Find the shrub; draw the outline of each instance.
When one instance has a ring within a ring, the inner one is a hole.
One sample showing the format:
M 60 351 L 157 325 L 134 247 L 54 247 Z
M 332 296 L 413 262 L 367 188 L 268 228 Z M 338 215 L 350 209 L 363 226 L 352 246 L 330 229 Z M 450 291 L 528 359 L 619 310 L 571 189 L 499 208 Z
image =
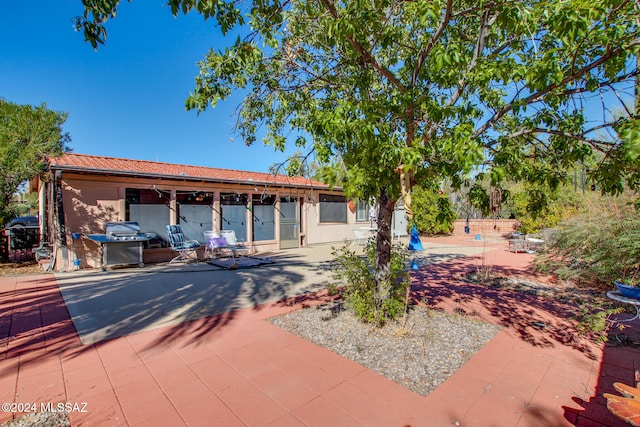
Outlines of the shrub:
M 382 284 L 383 294 L 379 291 L 375 278 L 376 245 L 375 241 L 371 240 L 366 245 L 364 256 L 358 256 L 349 244 L 333 251 L 334 260 L 337 264 L 333 274 L 335 278 L 343 282 L 345 286 L 342 292 L 346 303 L 354 312 L 357 317 L 369 323 L 373 323 L 381 326 L 388 321 L 397 318 L 406 311 L 407 303 L 407 291 L 410 284 L 408 270 L 406 265 L 407 255 L 407 250 L 398 245 L 392 246 L 390 272 L 388 282 Z
M 555 227 L 562 221 L 576 214 L 580 207 L 585 197 L 574 191 L 569 187 L 561 187 L 554 191 L 537 188 L 536 186 L 528 187 L 518 185 L 512 189 L 511 197 L 508 203 L 510 208 L 519 222 L 518 231 L 524 234 L 531 234 L 536 233 L 542 229 Z
M 574 280 L 580 283 L 610 287 L 614 279 L 629 283 L 640 283 L 640 215 L 636 209 L 622 200 L 606 198 L 604 202 L 591 206 L 587 213 L 570 219 L 560 224 L 560 229 L 549 247 L 549 257 L 540 263 L 541 269 L 556 273 L 560 278 Z
M 427 187 L 417 186 L 413 189 L 412 196 L 412 206 L 414 213 L 413 223 L 407 225 L 411 227 L 415 224 L 421 234 L 427 234 L 431 235 L 438 234 L 450 234 L 454 228 L 454 223 L 457 218 L 457 214 L 451 204 L 447 195 L 440 191 L 437 187 L 432 185 Z

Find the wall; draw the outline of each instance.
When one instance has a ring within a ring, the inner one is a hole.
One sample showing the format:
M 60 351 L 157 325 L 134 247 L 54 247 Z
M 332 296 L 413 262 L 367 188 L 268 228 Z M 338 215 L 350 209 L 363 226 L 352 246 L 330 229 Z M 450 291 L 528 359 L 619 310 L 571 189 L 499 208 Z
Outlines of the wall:
M 369 222 L 355 222 L 356 215 L 347 208 L 347 223 L 320 223 L 320 205 L 318 201 L 320 193 L 328 193 L 328 191 L 313 191 L 305 200 L 303 207 L 303 228 L 306 234 L 304 242 L 307 245 L 341 242 L 345 240 L 353 240 L 355 236 L 353 230 L 355 228 L 371 226 Z
M 479 233 L 483 237 L 485 236 L 498 237 L 514 231 L 514 225 L 518 221 L 514 219 L 469 219 L 470 236 L 474 236 Z M 465 233 L 466 219 L 460 219 L 455 221 L 453 235 L 464 235 Z

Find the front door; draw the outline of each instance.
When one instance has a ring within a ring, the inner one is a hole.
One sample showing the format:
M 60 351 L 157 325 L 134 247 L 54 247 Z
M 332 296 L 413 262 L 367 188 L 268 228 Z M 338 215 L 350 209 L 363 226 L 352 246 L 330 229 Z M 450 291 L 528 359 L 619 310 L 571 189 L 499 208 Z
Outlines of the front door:
M 280 248 L 282 249 L 299 248 L 299 232 L 298 199 L 294 197 L 282 197 L 280 201 L 279 224 L 280 222 Z

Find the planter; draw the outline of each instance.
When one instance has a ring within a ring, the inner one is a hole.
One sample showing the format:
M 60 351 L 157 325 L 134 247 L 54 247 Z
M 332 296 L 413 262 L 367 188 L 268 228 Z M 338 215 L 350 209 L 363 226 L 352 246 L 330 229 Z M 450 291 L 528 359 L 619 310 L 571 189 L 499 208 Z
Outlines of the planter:
M 624 284 L 617 281 L 614 281 L 614 283 L 617 287 L 619 292 L 624 296 L 629 298 L 633 298 L 640 299 L 640 287 L 636 287 Z

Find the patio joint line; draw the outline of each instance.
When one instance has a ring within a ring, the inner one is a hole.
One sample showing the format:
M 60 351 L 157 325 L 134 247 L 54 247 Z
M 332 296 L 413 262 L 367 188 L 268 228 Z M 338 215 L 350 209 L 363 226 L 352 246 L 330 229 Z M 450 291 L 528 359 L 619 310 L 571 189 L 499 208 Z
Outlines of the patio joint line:
M 232 408 L 228 404 L 216 390 L 209 386 L 206 382 L 201 379 L 199 374 L 192 369 L 191 365 L 185 363 L 185 366 L 193 373 L 197 376 L 199 381 L 207 388 L 221 401 L 224 406 L 228 408 L 230 412 L 234 414 L 245 426 L 248 426 L 244 419 Z M 229 369 L 235 370 L 233 367 L 229 366 L 227 362 L 218 355 L 215 356 L 219 358 L 227 365 Z
M 524 407 L 518 419 L 517 424 L 521 422 L 526 413 L 527 409 L 531 406 L 531 402 L 538 391 L 544 379 L 547 375 L 550 370 L 551 366 L 554 362 L 554 361 L 559 360 L 555 357 L 552 357 L 551 363 L 546 368 L 544 373 L 541 377 L 541 379 L 537 384 L 535 388 L 529 397 L 524 403 Z
M 96 344 L 96 343 L 90 345 L 96 352 L 100 361 L 100 363 L 104 371 L 111 386 L 111 390 L 115 398 L 118 403 L 119 411 L 123 414 L 127 426 L 131 426 L 131 423 L 129 421 L 122 405 L 122 402 L 118 395 L 115 385 L 113 382 L 106 366 L 105 366 L 103 358 Z M 136 351 L 136 356 L 139 357 L 137 353 Z
M 155 376 L 152 371 L 148 368 L 147 364 L 143 358 L 139 355 L 137 350 L 129 341 L 127 335 L 127 341 L 129 345 L 133 348 L 135 352 L 137 357 L 139 358 L 146 370 L 150 375 L 153 380 L 161 392 L 165 397 L 172 407 L 176 413 L 181 419 L 185 425 L 188 425 L 187 420 L 185 420 L 176 406 L 169 396 L 166 393 L 164 389 Z M 180 357 L 172 348 L 171 351 L 173 353 L 180 359 Z

